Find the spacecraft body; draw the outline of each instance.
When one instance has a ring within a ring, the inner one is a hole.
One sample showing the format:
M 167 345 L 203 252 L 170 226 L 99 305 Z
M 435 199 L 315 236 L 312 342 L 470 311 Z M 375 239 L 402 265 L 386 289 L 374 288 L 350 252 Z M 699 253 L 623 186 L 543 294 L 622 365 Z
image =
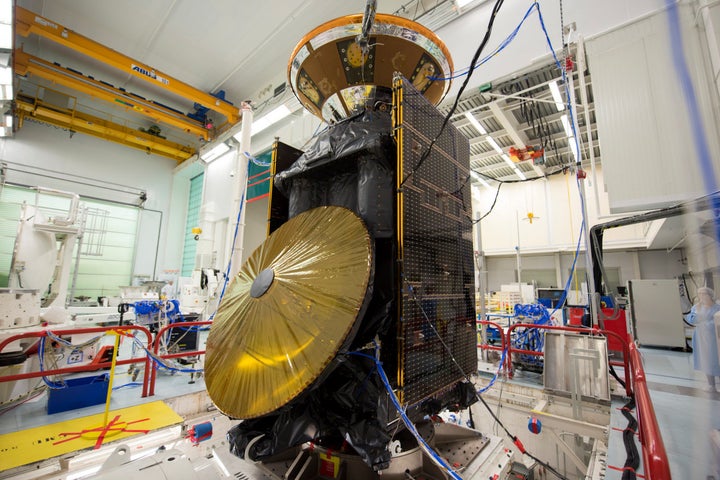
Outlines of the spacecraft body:
M 392 457 L 388 447 L 399 421 L 388 396 L 391 389 L 412 418 L 420 419 L 446 408 L 465 408 L 476 398 L 466 375 L 477 369 L 468 141 L 451 124 L 442 129 L 443 117 L 435 107 L 448 90 L 452 64 L 444 45 L 432 32 L 406 19 L 377 14 L 366 43 L 356 41 L 362 30 L 362 15 L 344 17 L 321 25 L 301 40 L 292 55 L 288 69 L 289 83 L 305 107 L 331 124 L 304 153 L 280 144 L 274 151 L 267 238 L 233 280 L 215 318 L 207 343 L 206 380 L 209 394 L 220 410 L 232 417 L 244 419 L 228 433 L 233 453 L 254 460 L 270 459 L 306 442 L 338 451 L 353 451 L 375 470 L 386 469 Z M 387 382 L 378 373 L 379 367 L 387 373 Z

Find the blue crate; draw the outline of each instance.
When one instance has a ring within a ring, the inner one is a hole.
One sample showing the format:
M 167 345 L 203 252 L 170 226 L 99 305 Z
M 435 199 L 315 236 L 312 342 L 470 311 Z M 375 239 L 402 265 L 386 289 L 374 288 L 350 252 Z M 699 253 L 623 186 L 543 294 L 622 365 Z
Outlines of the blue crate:
M 52 414 L 84 407 L 105 403 L 109 384 L 109 374 L 105 374 L 97 376 L 92 376 L 65 380 L 66 387 L 59 389 L 49 389 L 47 405 L 47 413 Z

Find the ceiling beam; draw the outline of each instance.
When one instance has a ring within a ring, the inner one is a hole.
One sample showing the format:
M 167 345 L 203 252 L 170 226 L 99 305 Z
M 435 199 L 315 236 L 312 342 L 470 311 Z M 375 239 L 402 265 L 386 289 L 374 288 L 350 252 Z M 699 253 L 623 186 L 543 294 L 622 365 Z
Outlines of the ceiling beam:
M 498 101 L 492 101 L 489 105 L 490 110 L 501 125 L 505 130 L 515 144 L 516 148 L 523 149 L 530 143 L 530 141 L 523 131 L 520 130 L 518 122 L 513 118 L 506 114 L 500 106 Z M 543 176 L 545 175 L 544 171 L 532 162 L 531 163 L 532 168 L 538 176 Z

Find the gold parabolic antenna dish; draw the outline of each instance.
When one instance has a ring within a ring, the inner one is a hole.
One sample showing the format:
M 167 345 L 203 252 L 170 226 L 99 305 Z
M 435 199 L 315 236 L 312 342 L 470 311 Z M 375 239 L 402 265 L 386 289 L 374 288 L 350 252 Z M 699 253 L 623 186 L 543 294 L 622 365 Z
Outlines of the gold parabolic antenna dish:
M 236 418 L 249 419 L 273 412 L 301 394 L 323 373 L 345 342 L 353 338 L 356 320 L 366 302 L 368 286 L 373 269 L 373 253 L 370 235 L 362 220 L 349 209 L 329 206 L 316 208 L 297 215 L 276 230 L 253 252 L 229 286 L 216 315 L 207 340 L 205 369 L 207 390 L 212 400 L 223 413 Z

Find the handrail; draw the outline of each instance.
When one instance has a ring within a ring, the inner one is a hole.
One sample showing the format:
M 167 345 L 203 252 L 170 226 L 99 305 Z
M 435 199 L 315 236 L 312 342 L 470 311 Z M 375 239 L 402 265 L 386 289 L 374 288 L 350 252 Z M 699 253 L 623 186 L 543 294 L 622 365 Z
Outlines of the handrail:
M 205 350 L 201 350 L 160 355 L 159 352 L 160 340 L 167 331 L 176 328 L 182 328 L 211 325 L 213 321 L 195 321 L 191 322 L 177 322 L 169 324 L 158 331 L 153 342 L 153 353 L 155 357 L 162 359 L 179 358 L 205 354 Z M 153 366 L 151 357 L 147 356 L 147 362 L 146 371 L 149 370 L 149 380 L 150 386 L 148 396 L 154 396 L 155 384 L 157 373 L 157 369 Z
M 640 442 L 642 446 L 643 464 L 646 478 L 650 480 L 663 480 L 670 479 L 671 475 L 667 455 L 661 435 L 654 409 L 648 390 L 643 365 L 636 345 L 633 341 L 629 346 L 630 354 L 630 363 L 632 367 L 635 390 L 635 397 L 639 429 Z
M 139 331 L 146 334 L 148 349 L 152 343 L 152 335 L 148 329 L 139 325 L 123 325 L 125 326 L 92 327 L 69 329 L 52 330 L 52 329 L 33 331 L 14 335 L 0 341 L 0 352 L 11 343 L 26 338 L 38 338 L 47 337 L 48 331 L 57 336 L 82 334 L 87 333 L 104 333 L 110 331 Z M 100 363 L 91 363 L 84 365 L 19 374 L 0 376 L 0 383 L 47 376 L 97 370 L 110 367 L 112 362 L 104 362 Z M 146 370 L 143 375 L 143 386 L 142 397 L 147 397 L 149 377 Z M 137 363 L 138 358 L 129 358 L 131 359 L 118 360 L 115 365 L 125 365 Z M 117 351 L 112 354 L 117 355 Z
M 476 324 L 483 325 L 488 325 L 497 328 L 500 333 L 501 341 L 501 348 L 493 345 L 488 345 L 478 344 L 478 348 L 486 350 L 496 350 L 502 351 L 506 350 L 506 337 L 503 329 L 498 323 L 486 320 L 476 320 Z M 500 367 L 504 367 L 506 372 L 508 372 L 507 356 L 506 356 L 505 365 Z
M 537 329 L 567 331 L 577 333 L 588 333 L 596 335 L 598 334 L 606 336 L 610 335 L 614 336 L 620 340 L 623 348 L 623 361 L 626 393 L 629 397 L 633 394 L 630 375 L 630 366 L 628 362 L 629 354 L 629 347 L 626 339 L 623 339 L 618 333 L 607 330 L 592 329 L 563 326 L 547 325 L 541 325 L 521 323 L 517 323 L 509 327 L 506 333 L 507 337 L 508 351 L 506 358 L 508 366 L 509 374 L 512 378 L 513 370 L 511 358 L 513 352 L 523 354 L 541 356 L 544 352 L 537 352 L 523 349 L 513 348 L 511 339 L 513 331 L 518 328 L 533 328 Z

